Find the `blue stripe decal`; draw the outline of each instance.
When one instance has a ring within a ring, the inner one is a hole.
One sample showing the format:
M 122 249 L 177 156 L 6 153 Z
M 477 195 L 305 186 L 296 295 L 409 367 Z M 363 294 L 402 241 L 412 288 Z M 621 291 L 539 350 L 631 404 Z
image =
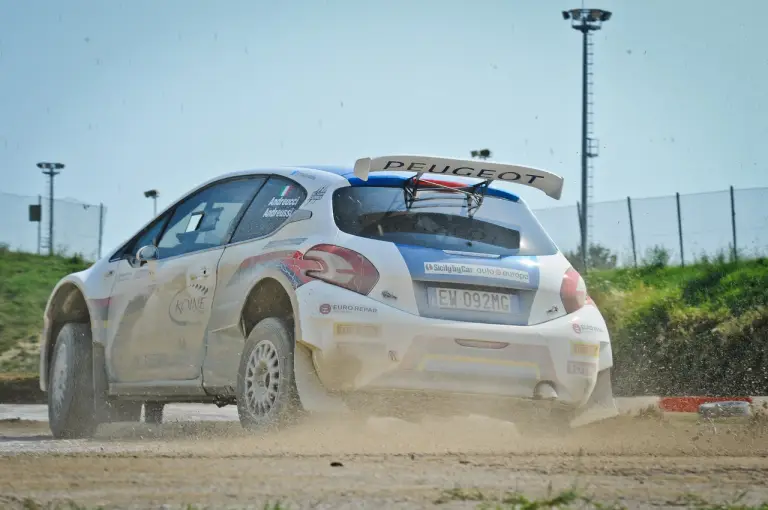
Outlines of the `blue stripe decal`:
M 499 258 L 475 257 L 449 254 L 437 249 L 399 244 L 395 244 L 405 261 L 413 280 L 490 286 L 532 290 L 538 289 L 540 278 L 540 264 L 536 256 L 511 256 Z

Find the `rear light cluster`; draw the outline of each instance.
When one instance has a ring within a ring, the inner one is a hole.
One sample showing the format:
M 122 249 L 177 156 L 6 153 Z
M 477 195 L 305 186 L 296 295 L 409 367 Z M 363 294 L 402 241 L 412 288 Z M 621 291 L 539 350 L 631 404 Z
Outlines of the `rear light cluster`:
M 579 273 L 571 267 L 564 273 L 560 291 L 560 296 L 567 314 L 572 313 L 582 308 L 589 300 L 590 304 L 592 300 L 588 298 L 585 282 Z
M 307 276 L 365 295 L 369 293 L 377 283 L 380 275 L 372 263 L 360 253 L 343 247 L 329 244 L 320 244 L 309 249 L 303 256 L 303 260 L 314 262 L 314 267 L 309 267 L 304 271 Z

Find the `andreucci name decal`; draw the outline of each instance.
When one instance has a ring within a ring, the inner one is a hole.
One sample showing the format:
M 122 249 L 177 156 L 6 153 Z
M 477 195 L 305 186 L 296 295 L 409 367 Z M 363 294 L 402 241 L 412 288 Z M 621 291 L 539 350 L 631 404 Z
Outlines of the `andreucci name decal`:
M 440 263 L 424 262 L 424 270 L 426 274 L 473 276 L 479 277 L 504 279 L 522 283 L 530 283 L 530 275 L 527 271 L 498 267 L 470 264 L 448 263 Z

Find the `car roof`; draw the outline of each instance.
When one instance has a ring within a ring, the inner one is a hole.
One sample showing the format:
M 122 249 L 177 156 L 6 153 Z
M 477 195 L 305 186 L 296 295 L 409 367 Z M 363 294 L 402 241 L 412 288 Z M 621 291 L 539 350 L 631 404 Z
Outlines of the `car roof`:
M 196 190 L 216 181 L 236 177 L 257 174 L 273 173 L 289 177 L 297 172 L 309 170 L 315 172 L 343 178 L 352 186 L 359 187 L 366 187 L 401 186 L 407 180 L 417 173 L 415 172 L 377 172 L 369 175 L 366 181 L 355 177 L 353 168 L 329 165 L 298 165 L 293 166 L 266 168 L 259 168 L 243 171 L 231 172 L 212 179 L 201 185 Z M 498 187 L 498 183 L 494 181 L 489 186 L 485 194 L 489 196 L 494 196 L 516 202 L 525 203 L 518 195 L 506 189 Z M 457 176 L 450 176 L 449 180 L 453 182 L 465 182 L 469 185 L 477 184 L 478 180 Z M 443 180 L 444 176 L 437 174 L 428 177 L 434 180 Z M 190 194 L 196 191 L 192 190 Z

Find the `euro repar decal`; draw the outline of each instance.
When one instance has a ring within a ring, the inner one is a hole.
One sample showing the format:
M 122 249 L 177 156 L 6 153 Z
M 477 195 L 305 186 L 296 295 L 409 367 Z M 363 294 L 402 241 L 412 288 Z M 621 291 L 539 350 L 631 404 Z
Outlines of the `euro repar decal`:
M 324 315 L 326 315 L 332 312 L 339 313 L 376 313 L 378 312 L 377 308 L 373 307 L 357 305 L 339 304 L 334 304 L 324 303 L 319 306 L 319 312 Z
M 382 170 L 401 170 L 417 172 L 459 176 L 486 179 L 494 179 L 511 182 L 519 181 L 528 184 L 532 184 L 539 179 L 545 179 L 545 176 L 526 173 L 521 173 L 514 171 L 500 171 L 493 169 L 485 169 L 481 167 L 441 165 L 433 164 L 427 162 L 411 161 L 407 166 L 405 162 L 394 160 L 388 160 Z

